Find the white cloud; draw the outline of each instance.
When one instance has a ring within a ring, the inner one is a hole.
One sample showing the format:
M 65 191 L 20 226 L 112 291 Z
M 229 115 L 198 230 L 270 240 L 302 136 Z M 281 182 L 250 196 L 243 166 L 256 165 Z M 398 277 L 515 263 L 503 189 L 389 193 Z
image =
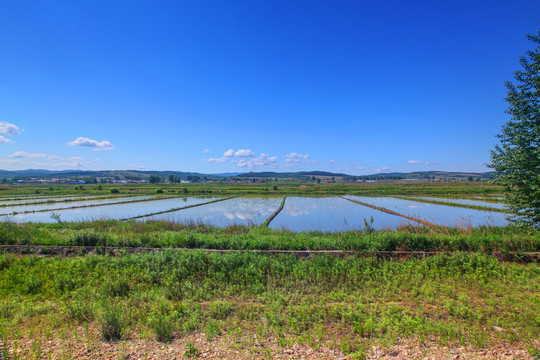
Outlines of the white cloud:
M 382 167 L 377 169 L 376 168 L 375 172 L 378 173 L 389 170 L 389 168 L 387 167 Z
M 238 163 L 239 168 L 240 167 L 244 167 L 251 168 L 258 166 L 267 166 L 275 168 L 280 166 L 277 162 L 277 156 L 275 156 L 269 157 L 268 154 L 261 153 L 259 157 L 253 158 L 246 161 L 245 159 L 241 159 Z
M 418 164 L 429 165 L 433 165 L 437 163 L 433 162 L 430 162 L 414 160 L 408 160 L 407 163 L 410 164 Z
M 9 123 L 5 121 L 1 121 L 0 124 L 0 134 L 7 135 L 17 136 L 20 135 L 19 129 L 16 125 Z
M 76 146 L 93 147 L 94 151 L 107 150 L 112 150 L 115 148 L 114 147 L 111 142 L 104 140 L 100 142 L 96 140 L 94 140 L 87 138 L 82 137 L 78 137 L 77 139 L 68 143 L 68 145 L 72 146 Z
M 255 155 L 255 154 L 252 150 L 248 149 L 241 149 L 236 152 L 235 152 L 234 156 L 237 157 L 251 157 Z
M 366 168 L 362 166 L 353 166 L 353 168 L 355 168 L 357 170 L 365 170 Z
M 22 151 L 19 151 L 7 156 L 9 158 L 0 159 L 0 164 L 10 166 L 13 168 L 19 168 L 19 169 L 32 167 L 47 168 L 75 168 L 92 166 L 101 161 L 100 159 L 86 160 L 80 157 L 73 157 L 65 158 L 55 155 L 50 155 L 38 153 L 33 154 Z
M 330 164 L 334 164 L 336 161 L 332 159 L 330 160 L 329 161 Z
M 255 156 L 255 154 L 252 150 L 248 149 L 239 149 L 239 150 L 235 152 L 233 149 L 230 149 L 224 153 L 223 156 L 224 157 L 250 157 Z
M 234 156 L 234 150 L 232 149 L 230 149 L 224 153 L 223 156 L 224 157 L 229 157 Z
M 0 135 L 0 143 L 13 143 L 13 141 Z
M 22 151 L 17 151 L 10 155 L 7 155 L 7 157 L 14 158 L 22 158 L 26 159 L 31 158 L 44 158 L 48 156 L 45 154 L 37 153 L 33 154 Z
M 304 161 L 308 159 L 310 155 L 308 154 L 301 154 L 293 152 L 284 156 L 288 159 L 286 159 L 286 162 L 299 162 Z
M 211 158 L 206 160 L 207 162 L 216 163 L 223 163 L 227 161 L 227 158 L 226 157 L 222 157 L 220 158 Z
M 205 149 L 201 152 L 204 154 L 209 154 L 211 151 L 209 149 Z

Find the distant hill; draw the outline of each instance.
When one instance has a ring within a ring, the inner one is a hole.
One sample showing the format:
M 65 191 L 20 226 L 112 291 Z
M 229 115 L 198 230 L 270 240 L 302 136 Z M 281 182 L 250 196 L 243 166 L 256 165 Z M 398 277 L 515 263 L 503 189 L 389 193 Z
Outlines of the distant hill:
M 424 172 L 420 172 L 402 173 L 398 172 L 390 173 L 378 173 L 369 175 L 357 176 L 358 178 L 363 179 L 369 179 L 373 178 L 382 179 L 395 179 L 397 178 L 414 180 L 415 179 L 452 179 L 477 178 L 488 179 L 492 178 L 495 172 L 474 173 L 472 172 L 456 172 L 434 171 L 428 171 Z
M 477 173 L 467 172 L 453 172 L 437 171 L 415 172 L 406 173 L 402 172 L 384 173 L 377 173 L 369 175 L 352 175 L 322 171 L 282 172 L 259 172 L 237 173 L 233 172 L 229 173 L 208 174 L 193 172 L 185 172 L 169 170 L 163 171 L 135 170 L 113 170 L 91 171 L 66 170 L 62 171 L 55 171 L 40 169 L 30 169 L 13 171 L 5 170 L 0 170 L 0 178 L 74 178 L 78 177 L 117 178 L 137 180 L 138 179 L 146 179 L 151 175 L 157 175 L 166 178 L 171 174 L 185 180 L 190 176 L 197 176 L 201 178 L 215 179 L 235 177 L 244 178 L 266 178 L 289 179 L 305 179 L 314 177 L 319 178 L 333 178 L 338 179 L 342 178 L 372 180 L 421 179 L 453 179 L 478 178 L 489 179 L 493 177 L 494 172 Z
M 129 179 L 146 179 L 152 174 L 164 177 L 171 175 L 177 176 L 184 180 L 186 180 L 188 176 L 198 176 L 202 178 L 206 177 L 210 179 L 214 179 L 228 177 L 232 175 L 210 174 L 205 174 L 194 172 L 166 171 L 152 171 L 130 170 L 114 170 L 92 171 L 87 171 L 69 170 L 61 171 L 39 170 L 30 169 L 28 170 L 12 171 L 4 170 L 0 170 L 0 178 L 16 178 L 14 177 L 27 178 L 33 177 L 46 179 L 49 178 L 65 178 L 102 177 L 107 178 L 111 177 Z
M 52 174 L 57 174 L 65 172 L 63 171 L 55 171 L 40 169 L 28 169 L 26 170 L 17 170 L 13 171 L 5 170 L 0 170 L 0 178 L 26 177 L 37 177 L 46 176 Z

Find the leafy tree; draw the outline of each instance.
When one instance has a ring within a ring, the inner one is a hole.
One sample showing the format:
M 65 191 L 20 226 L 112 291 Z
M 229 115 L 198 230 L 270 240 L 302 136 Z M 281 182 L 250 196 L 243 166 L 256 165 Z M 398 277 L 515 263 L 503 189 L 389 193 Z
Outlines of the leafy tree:
M 97 184 L 97 178 L 95 177 L 85 177 L 84 180 L 87 184 Z
M 162 177 L 154 174 L 151 174 L 149 177 L 148 181 L 152 184 L 161 183 L 163 181 Z
M 517 223 L 540 227 L 540 31 L 535 35 L 530 34 L 526 37 L 535 44 L 536 49 L 527 51 L 525 56 L 519 58 L 522 69 L 514 72 L 515 84 L 509 81 L 505 83 L 508 95 L 506 99 L 509 105 L 506 112 L 511 115 L 511 119 L 502 128 L 502 133 L 498 135 L 499 143 L 491 153 L 491 163 L 487 165 L 497 172 L 496 177 L 499 183 L 505 187 L 506 197 L 511 209 L 517 214 L 510 218 Z

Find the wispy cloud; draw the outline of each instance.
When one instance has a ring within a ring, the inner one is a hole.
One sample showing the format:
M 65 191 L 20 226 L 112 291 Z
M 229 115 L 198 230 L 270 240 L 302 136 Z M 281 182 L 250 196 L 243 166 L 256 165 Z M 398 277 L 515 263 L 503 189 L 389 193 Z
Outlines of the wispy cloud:
M 205 149 L 201 152 L 204 154 L 208 154 L 212 152 L 208 149 Z
M 330 160 L 329 161 L 330 164 L 333 164 L 337 161 L 332 159 Z
M 34 153 L 34 154 L 23 151 L 17 151 L 10 155 L 7 155 L 7 157 L 14 158 L 26 159 L 33 158 L 43 158 L 47 157 L 47 154 L 39 153 Z
M 364 170 L 367 168 L 363 166 L 355 166 L 357 165 L 353 166 L 354 169 L 359 170 Z
M 0 135 L 0 143 L 13 143 L 13 141 Z
M 23 151 L 18 151 L 10 155 L 7 155 L 6 158 L 0 159 L 0 165 L 9 166 L 13 168 L 26 168 L 30 167 L 51 168 L 78 168 L 94 166 L 102 160 L 99 159 L 87 160 L 77 156 L 64 158 L 56 155 L 49 155 L 42 153 L 30 153 Z
M 311 156 L 308 154 L 301 154 L 294 152 L 289 153 L 291 154 L 285 154 L 286 159 L 287 157 L 286 162 L 300 162 L 304 160 L 306 160 Z
M 223 163 L 227 161 L 227 158 L 225 157 L 221 157 L 219 158 L 210 158 L 206 160 L 207 162 L 214 163 Z
M 414 160 L 408 160 L 407 163 L 410 164 L 416 164 L 429 165 L 433 165 L 437 163 L 435 162 L 430 162 Z
M 20 135 L 19 128 L 15 125 L 11 123 L 9 123 L 5 121 L 1 121 L 0 124 L 0 134 L 7 135 L 16 136 Z
M 289 153 L 291 154 L 287 154 L 285 155 L 286 159 L 286 162 L 291 163 L 304 163 L 313 164 L 317 163 L 317 161 L 311 160 L 309 160 L 310 155 L 308 154 L 301 154 L 294 152 Z
M 101 141 L 94 140 L 87 138 L 82 137 L 78 137 L 78 138 L 68 143 L 68 145 L 73 146 L 75 146 L 92 147 L 94 151 L 107 150 L 113 150 L 114 148 L 113 144 L 110 142 L 105 140 Z
M 376 169 L 375 172 L 378 173 L 386 171 L 390 170 L 389 169 L 388 167 L 383 167 Z

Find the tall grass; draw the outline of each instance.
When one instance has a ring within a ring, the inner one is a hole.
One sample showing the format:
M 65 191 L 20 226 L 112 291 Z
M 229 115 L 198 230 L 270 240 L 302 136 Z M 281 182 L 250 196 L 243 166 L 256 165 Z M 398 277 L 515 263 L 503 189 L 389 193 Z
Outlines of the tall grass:
M 339 233 L 324 233 L 318 232 L 296 233 L 252 226 L 242 226 L 236 225 L 225 228 L 217 228 L 195 223 L 183 224 L 160 221 L 134 222 L 106 221 L 99 222 L 50 224 L 30 224 L 0 223 L 0 244 L 25 244 L 136 247 L 250 250 L 347 250 L 367 252 L 405 250 L 410 251 L 465 251 L 489 253 L 498 252 L 540 252 L 540 231 L 516 227 L 491 227 L 467 228 L 427 227 L 403 226 L 396 230 L 362 231 L 357 230 Z

